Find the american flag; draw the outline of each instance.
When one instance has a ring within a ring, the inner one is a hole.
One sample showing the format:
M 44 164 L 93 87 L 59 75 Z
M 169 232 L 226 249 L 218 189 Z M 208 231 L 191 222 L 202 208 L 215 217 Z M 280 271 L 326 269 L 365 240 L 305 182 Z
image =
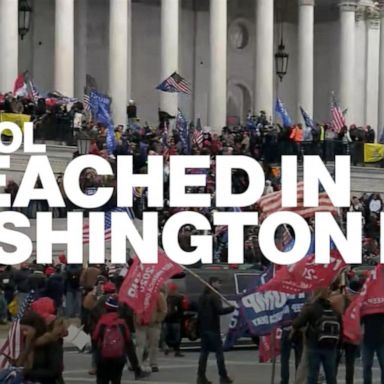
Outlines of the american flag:
M 319 193 L 319 207 L 303 207 L 304 191 L 304 182 L 299 182 L 297 186 L 297 207 L 288 207 L 283 208 L 281 202 L 282 192 L 278 191 L 264 196 L 257 202 L 261 212 L 261 220 L 262 220 L 274 212 L 287 211 L 295 212 L 305 218 L 309 218 L 313 216 L 317 212 L 330 212 L 333 214 L 337 214 L 337 209 L 332 203 L 329 197 L 326 192 Z
M 337 133 L 341 131 L 341 130 L 345 125 L 346 124 L 344 115 L 341 109 L 336 100 L 334 93 L 332 93 L 331 96 L 331 114 L 332 126 L 333 130 Z
M 191 88 L 188 82 L 176 72 L 175 72 L 171 75 L 155 88 L 157 89 L 165 92 L 178 93 L 183 93 L 188 94 L 188 95 L 192 93 Z
M 33 291 L 27 295 L 18 311 L 18 313 L 9 330 L 8 335 L 6 340 L 0 349 L 0 369 L 8 368 L 11 364 L 8 357 L 15 361 L 18 358 L 22 349 L 23 341 L 22 333 L 21 331 L 20 322 L 26 312 L 34 300 L 34 293 Z
M 84 109 L 84 111 L 90 111 L 90 98 L 88 94 L 84 94 L 83 97 L 83 101 L 82 101 Z
M 130 219 L 132 220 L 136 219 L 132 208 L 122 208 L 119 207 L 115 208 L 110 211 L 105 212 L 104 225 L 104 236 L 106 241 L 110 240 L 111 238 L 112 211 L 113 212 L 123 212 L 127 213 Z M 89 233 L 90 227 L 88 223 L 83 226 L 83 244 L 89 244 Z
M 196 127 L 192 135 L 192 144 L 195 145 L 199 147 L 201 147 L 203 143 L 203 135 L 202 130 L 200 117 L 199 119 L 198 117 Z
M 40 95 L 36 87 L 32 81 L 31 79 L 29 82 L 31 97 L 35 104 L 36 104 L 38 100 L 40 97 Z

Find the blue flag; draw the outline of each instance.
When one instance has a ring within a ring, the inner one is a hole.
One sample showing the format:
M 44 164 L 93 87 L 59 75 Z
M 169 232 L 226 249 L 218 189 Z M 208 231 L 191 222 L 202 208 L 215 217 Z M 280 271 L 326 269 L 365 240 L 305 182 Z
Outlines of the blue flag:
M 182 146 L 182 153 L 185 154 L 189 154 L 189 140 L 188 123 L 186 119 L 180 110 L 179 109 L 177 114 L 176 121 L 176 128 L 179 134 Z
M 275 109 L 276 113 L 278 113 L 279 114 L 283 124 L 286 127 L 291 127 L 294 125 L 293 124 L 292 120 L 287 111 L 284 105 L 280 99 L 278 98 L 276 101 Z
M 304 120 L 306 127 L 309 128 L 313 129 L 314 127 L 314 123 L 312 119 L 306 111 L 300 106 L 300 110 Z
M 115 148 L 114 126 L 113 123 L 110 110 L 111 103 L 111 99 L 107 96 L 96 91 L 92 91 L 89 96 L 89 106 L 91 110 L 93 117 L 95 121 L 104 125 L 107 129 L 106 143 L 108 152 L 110 154 L 112 154 Z
M 239 338 L 249 336 L 248 325 L 247 321 L 240 311 L 240 302 L 242 297 L 244 294 L 243 292 L 239 297 L 236 307 L 231 320 L 225 342 L 224 343 L 224 349 L 227 350 L 231 349 Z M 273 276 L 273 268 L 272 263 L 265 272 L 256 278 L 254 282 L 249 287 L 246 292 L 250 291 L 252 292 L 262 285 L 269 281 Z

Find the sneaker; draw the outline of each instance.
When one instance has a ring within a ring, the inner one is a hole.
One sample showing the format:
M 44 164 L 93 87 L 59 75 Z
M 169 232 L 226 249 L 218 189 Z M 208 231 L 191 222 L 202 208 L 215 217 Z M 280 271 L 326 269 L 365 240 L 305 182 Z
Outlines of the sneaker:
M 178 352 L 175 352 L 175 357 L 183 357 L 186 355 L 182 354 L 179 350 Z
M 146 378 L 151 375 L 150 374 L 149 372 L 140 371 L 140 372 L 135 373 L 135 380 L 138 380 Z
M 197 384 L 214 384 L 210 381 L 205 377 L 198 377 L 197 382 Z
M 152 372 L 155 373 L 159 372 L 159 368 L 156 366 L 152 366 L 154 367 L 151 367 Z
M 232 384 L 233 382 L 233 380 L 227 376 L 225 377 L 221 377 L 220 380 L 220 384 Z
M 88 374 L 94 376 L 92 375 L 96 375 L 96 369 L 95 368 L 91 368 L 88 372 Z

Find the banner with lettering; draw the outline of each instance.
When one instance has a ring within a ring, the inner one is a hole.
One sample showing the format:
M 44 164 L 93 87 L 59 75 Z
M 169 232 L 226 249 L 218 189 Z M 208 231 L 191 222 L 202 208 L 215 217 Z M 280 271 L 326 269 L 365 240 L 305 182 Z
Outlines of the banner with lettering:
M 183 268 L 169 259 L 166 255 L 164 251 L 160 250 L 158 256 L 158 263 L 154 264 L 142 264 L 137 256 L 136 257 L 126 276 L 119 293 L 119 301 L 128 305 L 140 318 L 144 324 L 149 322 L 154 308 L 156 304 L 162 285 L 173 276 L 183 272 Z
M 274 330 L 273 334 L 260 337 L 259 348 L 259 359 L 260 363 L 265 363 L 270 361 L 275 358 L 280 354 L 281 348 L 281 343 L 282 331 L 280 327 Z M 274 354 L 273 351 L 271 351 L 274 350 Z
M 235 311 L 234 311 L 230 322 L 228 332 L 224 344 L 224 349 L 229 350 L 233 347 L 238 339 L 242 337 L 250 336 L 248 329 L 248 324 L 243 312 L 240 312 L 240 304 L 242 297 L 250 292 L 256 291 L 258 287 L 264 284 L 272 278 L 274 270 L 272 264 L 264 273 L 257 277 L 255 279 L 250 285 L 244 294 L 239 295 L 238 298 Z
M 361 308 L 361 317 L 367 315 L 382 313 L 384 313 L 384 271 L 383 264 L 379 264 L 373 272 L 372 280 L 367 291 L 366 295 Z
M 300 261 L 294 264 L 288 266 L 284 266 L 279 269 L 273 278 L 267 283 L 260 287 L 260 291 L 277 291 L 292 294 L 296 294 L 304 292 L 308 292 L 318 288 L 323 288 L 329 286 L 331 283 L 340 273 L 344 269 L 346 265 L 338 250 L 332 244 L 330 254 L 330 264 L 319 264 L 315 263 L 315 254 L 311 254 L 305 257 Z
M 306 301 L 306 295 L 302 293 L 295 295 L 274 291 L 268 291 L 266 292 L 254 292 L 243 296 L 240 302 L 240 307 L 239 311 L 246 320 L 249 332 L 253 335 L 261 336 L 270 334 L 276 328 L 290 323 L 300 312 Z

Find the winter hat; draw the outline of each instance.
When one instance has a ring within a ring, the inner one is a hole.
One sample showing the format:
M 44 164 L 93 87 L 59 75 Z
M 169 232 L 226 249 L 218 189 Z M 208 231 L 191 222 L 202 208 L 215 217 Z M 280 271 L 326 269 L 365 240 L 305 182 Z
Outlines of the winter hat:
M 31 303 L 31 310 L 39 315 L 48 323 L 52 322 L 57 317 L 55 316 L 56 308 L 54 302 L 51 298 L 47 297 L 43 297 Z
M 54 272 L 55 274 L 55 268 L 54 268 L 50 266 L 46 268 L 45 273 L 47 277 L 51 276 Z
M 116 287 L 114 283 L 107 281 L 103 286 L 103 290 L 105 294 L 111 294 L 116 293 Z
M 105 303 L 105 306 L 107 310 L 112 311 L 117 311 L 118 307 L 118 302 L 117 297 L 116 295 L 112 295 L 110 296 L 109 296 Z

